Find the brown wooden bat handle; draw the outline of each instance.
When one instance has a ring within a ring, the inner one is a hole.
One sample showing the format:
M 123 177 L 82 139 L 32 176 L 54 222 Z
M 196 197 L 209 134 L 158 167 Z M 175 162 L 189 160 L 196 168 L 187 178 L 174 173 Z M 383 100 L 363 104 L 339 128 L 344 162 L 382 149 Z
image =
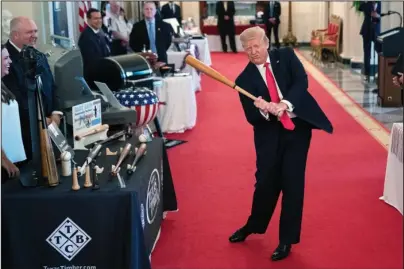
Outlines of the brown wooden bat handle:
M 240 86 L 236 86 L 233 88 L 242 94 L 248 97 L 254 101 L 256 101 L 258 98 L 251 94 L 245 90 L 239 87 Z
M 90 173 L 90 168 L 88 164 L 86 167 L 85 178 L 84 187 L 87 188 L 92 187 L 91 177 L 89 176 L 91 176 Z
M 76 191 L 80 189 L 80 186 L 78 182 L 77 169 L 77 167 L 74 167 L 73 171 L 72 180 L 72 190 L 75 190 Z
M 44 133 L 48 131 L 47 130 L 42 128 L 41 123 L 40 126 L 40 131 L 41 129 L 40 136 L 40 146 L 42 159 L 41 157 L 42 172 L 42 176 L 45 178 L 48 178 L 49 174 L 48 168 L 49 170 L 47 159 L 46 142 L 47 144 L 46 138 L 46 134 Z
M 78 141 L 85 137 L 90 135 L 99 133 L 108 129 L 109 129 L 109 125 L 107 124 L 103 124 L 105 125 L 102 125 L 96 128 L 85 133 L 80 135 L 76 135 L 75 138 L 76 141 Z

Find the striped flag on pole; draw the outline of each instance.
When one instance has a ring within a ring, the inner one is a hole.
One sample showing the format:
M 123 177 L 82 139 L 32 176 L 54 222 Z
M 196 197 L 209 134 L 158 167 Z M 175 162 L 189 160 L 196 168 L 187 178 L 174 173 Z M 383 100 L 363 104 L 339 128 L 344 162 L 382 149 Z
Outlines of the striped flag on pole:
M 80 1 L 79 4 L 79 16 L 78 20 L 79 24 L 79 32 L 82 32 L 85 28 L 87 26 L 86 21 L 86 14 L 89 8 L 91 8 L 91 1 Z

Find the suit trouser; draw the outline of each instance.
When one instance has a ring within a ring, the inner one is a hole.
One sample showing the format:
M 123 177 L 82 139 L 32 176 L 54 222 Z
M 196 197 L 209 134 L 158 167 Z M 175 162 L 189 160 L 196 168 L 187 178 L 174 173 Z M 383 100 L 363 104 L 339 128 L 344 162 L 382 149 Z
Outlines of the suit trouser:
M 249 231 L 253 233 L 265 233 L 276 206 L 281 191 L 282 193 L 282 204 L 279 228 L 279 239 L 281 243 L 288 244 L 294 244 L 299 243 L 300 238 L 303 208 L 306 163 L 308 151 L 310 144 L 312 130 L 308 124 L 299 119 L 292 119 L 295 123 L 295 130 L 289 131 L 280 126 L 277 137 L 277 143 L 262 143 L 257 150 L 257 162 L 256 181 L 251 213 L 246 226 Z M 274 149 L 273 145 L 277 145 Z
M 269 40 L 270 45 L 271 43 L 271 33 L 273 29 L 275 41 L 275 47 L 278 48 L 280 47 L 279 34 L 279 23 L 274 24 L 268 23 L 266 25 L 266 34 Z
M 364 74 L 365 76 L 369 76 L 370 75 L 370 71 L 371 63 L 370 64 L 371 58 L 371 47 L 372 39 L 368 37 L 362 36 L 363 40 L 364 61 Z
M 219 26 L 219 32 L 221 40 L 222 48 L 223 52 L 227 52 L 227 49 L 226 36 L 229 36 L 229 39 L 230 47 L 233 52 L 237 52 L 237 49 L 235 39 L 235 26 L 229 23 L 224 23 L 224 25 Z

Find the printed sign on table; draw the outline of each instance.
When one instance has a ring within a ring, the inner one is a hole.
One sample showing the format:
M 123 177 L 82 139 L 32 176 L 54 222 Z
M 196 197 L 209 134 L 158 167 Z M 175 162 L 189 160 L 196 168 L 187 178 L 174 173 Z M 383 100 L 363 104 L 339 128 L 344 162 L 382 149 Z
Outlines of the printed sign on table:
M 95 127 L 100 126 L 102 122 L 101 117 L 101 99 L 97 99 L 92 101 L 77 105 L 72 108 L 73 126 L 73 135 L 74 137 L 79 134 L 86 132 L 91 129 Z

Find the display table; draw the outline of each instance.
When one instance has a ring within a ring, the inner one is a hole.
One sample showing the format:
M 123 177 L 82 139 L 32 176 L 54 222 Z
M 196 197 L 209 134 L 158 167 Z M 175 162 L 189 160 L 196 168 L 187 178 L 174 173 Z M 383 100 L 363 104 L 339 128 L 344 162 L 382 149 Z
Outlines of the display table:
M 163 133 L 180 133 L 185 131 L 194 127 L 196 123 L 197 111 L 196 98 L 192 86 L 192 77 L 188 75 L 181 77 L 168 77 L 164 78 L 162 86 L 160 88 L 156 88 L 156 93 L 160 101 L 167 103 L 160 107 L 158 113 L 158 117 Z
M 169 50 L 168 52 L 167 50 L 168 62 L 169 64 L 173 64 L 175 65 L 175 69 L 179 69 L 183 66 L 184 60 L 188 53 L 184 51 L 175 51 Z M 201 80 L 200 75 L 195 69 L 188 65 L 185 65 L 181 72 L 185 72 L 190 74 L 192 78 L 192 90 L 197 91 L 201 90 Z M 195 46 L 193 45 L 192 44 L 189 52 L 192 56 L 196 57 Z
M 134 174 L 129 178 L 126 173 L 126 164 L 133 162 L 133 157 L 128 158 L 123 167 L 121 174 L 126 183 L 126 188 L 121 189 L 116 178 L 110 179 L 111 164 L 115 164 L 119 156 L 105 156 L 105 148 L 101 151 L 101 155 L 97 159 L 97 163 L 100 167 L 104 167 L 104 172 L 99 176 L 100 186 L 99 190 L 88 189 L 83 187 L 84 176 L 78 180 L 82 189 L 75 191 L 71 190 L 72 185 L 71 178 L 62 178 L 63 182 L 54 188 L 41 187 L 31 188 L 22 188 L 18 180 L 11 180 L 2 185 L 2 268 L 14 269 L 27 268 L 62 268 L 61 266 L 68 268 L 95 268 L 99 269 L 122 268 L 139 269 L 150 268 L 150 254 L 159 234 L 163 211 L 162 155 L 163 143 L 161 138 L 155 138 L 153 142 L 149 143 L 147 153 L 139 164 Z M 126 142 L 117 142 L 108 146 L 112 152 L 124 146 Z M 75 158 L 80 165 L 88 153 L 78 152 Z
M 385 180 L 384 187 L 383 196 L 379 198 L 397 209 L 403 214 L 403 123 L 394 123 L 392 129 L 390 137 L 390 142 L 387 161 Z
M 199 51 L 199 57 L 200 59 L 205 65 L 210 66 L 211 66 L 212 62 L 211 61 L 211 56 L 209 47 L 209 43 L 207 38 L 203 38 L 205 39 L 193 39 L 191 40 L 191 44 L 195 44 L 198 47 Z
M 202 33 L 206 34 L 208 40 L 210 51 L 216 52 L 220 52 L 222 51 L 222 47 L 220 37 L 217 26 L 215 25 L 206 25 L 202 27 Z M 235 28 L 236 35 L 235 38 L 236 43 L 236 47 L 238 51 L 243 51 L 243 49 L 239 36 L 245 29 L 255 26 L 256 25 L 236 25 Z M 257 25 L 265 30 L 266 28 L 265 24 L 259 24 Z M 228 44 L 228 48 L 230 48 L 230 46 L 228 38 L 226 38 L 226 43 Z

